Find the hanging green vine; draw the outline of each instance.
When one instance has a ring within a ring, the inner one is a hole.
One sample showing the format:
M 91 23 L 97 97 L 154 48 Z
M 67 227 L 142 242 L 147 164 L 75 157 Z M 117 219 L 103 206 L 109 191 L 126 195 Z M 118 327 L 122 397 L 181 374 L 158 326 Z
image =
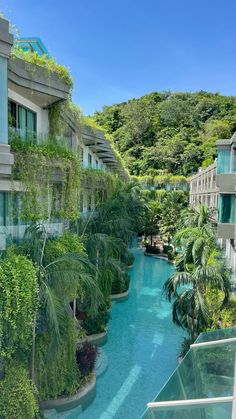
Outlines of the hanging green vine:
M 36 269 L 31 261 L 23 256 L 11 255 L 0 262 L 0 357 L 7 359 L 14 357 L 16 358 L 25 353 L 30 348 L 32 341 L 33 320 L 36 314 L 38 306 L 38 284 L 37 280 Z
M 47 220 L 53 217 L 68 220 L 72 220 L 78 217 L 80 169 L 79 161 L 73 153 L 68 149 L 59 145 L 52 141 L 42 146 L 22 142 L 21 139 L 16 139 L 10 142 L 12 150 L 16 152 L 15 161 L 13 169 L 13 180 L 20 180 L 24 186 L 24 193 L 22 193 L 21 202 L 20 217 L 24 222 L 32 221 Z
M 61 343 L 57 352 L 52 353 L 50 357 L 49 353 L 53 351 L 51 341 L 51 337 L 49 331 L 37 337 L 36 352 L 36 381 L 41 400 L 45 400 L 63 395 L 73 394 L 80 386 L 82 382 L 81 376 L 76 361 L 76 356 L 77 338 L 73 320 L 68 317 L 66 331 L 65 335 L 61 337 Z
M 38 413 L 38 408 L 36 398 L 36 390 L 30 381 L 27 370 L 22 366 L 15 363 L 7 367 L 4 379 L 0 381 L 0 419 L 11 419 L 15 418 L 20 419 L 30 419 L 35 418 Z
M 116 187 L 121 183 L 120 179 L 112 174 L 112 173 L 90 168 L 85 168 L 81 169 L 81 185 L 84 190 L 89 189 L 94 193 L 98 190 L 102 190 L 106 192 L 107 197 L 111 196 L 111 195 Z

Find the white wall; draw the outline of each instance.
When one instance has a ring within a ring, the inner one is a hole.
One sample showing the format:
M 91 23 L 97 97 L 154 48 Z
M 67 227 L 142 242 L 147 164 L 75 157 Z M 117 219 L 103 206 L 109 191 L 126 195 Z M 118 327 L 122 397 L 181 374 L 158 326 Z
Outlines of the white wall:
M 38 135 L 43 134 L 43 135 L 48 134 L 49 130 L 49 121 L 48 110 L 45 110 L 41 108 L 19 94 L 10 89 L 8 89 L 8 98 L 27 108 L 33 111 L 37 114 L 37 133 Z

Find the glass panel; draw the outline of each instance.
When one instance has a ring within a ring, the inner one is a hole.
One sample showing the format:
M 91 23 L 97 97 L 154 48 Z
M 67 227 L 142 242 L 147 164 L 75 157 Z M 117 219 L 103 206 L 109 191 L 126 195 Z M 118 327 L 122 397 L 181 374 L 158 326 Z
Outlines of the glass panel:
M 12 127 L 16 128 L 16 122 L 17 118 L 16 113 L 16 103 L 11 101 L 9 101 L 8 104 L 8 123 L 10 127 Z
M 228 223 L 233 224 L 234 222 L 234 206 L 235 198 L 233 194 L 220 194 L 220 198 L 219 215 L 219 222 L 222 223 Z
M 230 149 L 226 150 L 219 150 L 218 154 L 217 165 L 217 173 L 219 174 L 226 173 L 230 173 Z
M 26 135 L 26 127 L 27 129 L 26 122 L 26 109 L 24 107 L 20 106 L 18 106 L 18 123 L 19 133 L 21 137 L 25 139 Z
M 236 327 L 228 327 L 230 328 L 219 329 L 212 331 L 208 332 L 204 332 L 200 334 L 198 338 L 196 339 L 195 343 L 207 342 L 212 341 L 225 339 L 232 338 L 236 337 Z
M 27 132 L 32 135 L 35 134 L 36 130 L 36 117 L 35 113 L 29 110 L 27 110 Z
M 176 406 L 172 408 L 168 407 L 162 408 L 150 408 L 142 418 L 148 419 L 148 418 L 152 419 L 156 418 L 157 419 L 231 419 L 232 411 L 232 402 L 226 403 L 203 404 L 199 405 L 182 407 L 184 406 Z
M 92 167 L 92 156 L 89 152 L 88 154 L 88 166 L 91 167 Z
M 225 343 L 215 346 L 208 346 L 199 348 L 195 347 L 190 350 L 174 372 L 155 400 L 156 401 L 178 400 L 227 396 L 232 396 L 233 392 L 235 354 L 236 342 L 231 343 Z

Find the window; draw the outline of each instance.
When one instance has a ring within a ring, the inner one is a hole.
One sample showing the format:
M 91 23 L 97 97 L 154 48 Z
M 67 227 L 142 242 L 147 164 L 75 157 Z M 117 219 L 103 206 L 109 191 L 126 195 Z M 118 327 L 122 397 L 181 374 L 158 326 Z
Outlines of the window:
M 88 167 L 92 167 L 92 156 L 89 152 L 88 155 Z
M 83 147 L 81 147 L 80 154 L 81 163 L 85 162 L 84 161 L 84 151 Z
M 20 224 L 24 224 L 22 220 L 20 220 L 21 198 L 21 193 L 15 192 L 13 193 L 0 191 L 0 227 L 14 225 L 12 226 L 16 226 Z
M 219 222 L 222 223 L 228 223 L 233 224 L 234 222 L 234 214 L 235 198 L 234 194 L 220 194 L 219 214 Z
M 217 165 L 217 174 L 230 173 L 230 149 L 222 149 L 224 150 L 219 150 L 218 154 Z
M 25 139 L 27 138 L 34 137 L 36 133 L 36 113 L 12 101 L 9 101 L 8 107 L 9 113 L 9 125 L 14 128 L 18 131 L 20 136 Z
M 96 161 L 96 169 L 98 169 L 99 165 L 99 163 L 97 159 Z

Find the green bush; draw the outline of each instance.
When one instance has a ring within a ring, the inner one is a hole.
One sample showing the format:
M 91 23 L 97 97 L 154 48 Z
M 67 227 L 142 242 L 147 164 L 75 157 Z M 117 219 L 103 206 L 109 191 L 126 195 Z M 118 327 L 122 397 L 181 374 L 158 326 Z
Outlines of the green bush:
M 169 251 L 173 251 L 173 247 L 169 245 L 164 245 L 163 248 L 163 252 L 167 254 L 168 254 Z
M 61 237 L 50 240 L 47 241 L 45 248 L 45 254 L 46 258 L 48 261 L 52 261 L 66 254 L 67 253 L 71 253 L 84 254 L 84 247 L 81 239 L 78 235 L 69 232 L 65 233 L 64 233 Z
M 7 358 L 14 356 L 18 356 L 25 353 L 30 348 L 32 341 L 33 325 L 38 307 L 38 296 L 39 292 L 36 269 L 31 261 L 24 256 L 12 254 L 1 261 L 0 266 L 0 355 Z
M 125 276 L 121 278 L 117 277 L 113 280 L 112 285 L 111 295 L 112 294 L 118 294 L 123 293 L 127 291 L 128 291 L 129 287 L 129 278 L 127 274 L 126 276 Z
M 167 255 L 169 260 L 172 260 L 170 261 L 174 260 L 175 256 L 175 254 L 173 250 L 172 248 L 172 250 L 168 250 Z
M 38 408 L 35 395 L 34 388 L 30 382 L 26 369 L 19 365 L 16 364 L 9 366 L 7 366 L 4 379 L 0 381 L 0 419 L 33 419 L 38 412 Z
M 48 333 L 45 333 L 37 337 L 36 342 L 36 383 L 41 399 L 45 400 L 63 395 L 74 394 L 81 384 L 81 376 L 76 361 L 77 338 L 74 323 L 72 319 L 68 318 L 65 327 L 65 334 L 61 338 L 59 348 L 57 352 L 53 346 L 52 336 Z
M 19 47 L 17 45 L 12 48 L 11 54 L 13 58 L 16 57 L 21 59 L 29 63 L 37 65 L 46 68 L 49 73 L 57 73 L 60 78 L 71 88 L 72 88 L 73 84 L 73 80 L 71 75 L 68 69 L 64 66 L 57 63 L 56 62 L 54 58 L 49 57 L 46 55 L 39 56 L 37 52 L 33 51 L 24 51 Z
M 224 309 L 223 309 L 221 313 L 222 323 L 222 327 L 231 327 L 236 325 L 236 300 L 235 298 L 231 298 Z
M 95 334 L 105 332 L 110 316 L 108 309 L 105 304 L 99 307 L 97 315 L 92 316 L 88 316 L 82 323 L 82 326 L 85 331 L 87 335 Z

